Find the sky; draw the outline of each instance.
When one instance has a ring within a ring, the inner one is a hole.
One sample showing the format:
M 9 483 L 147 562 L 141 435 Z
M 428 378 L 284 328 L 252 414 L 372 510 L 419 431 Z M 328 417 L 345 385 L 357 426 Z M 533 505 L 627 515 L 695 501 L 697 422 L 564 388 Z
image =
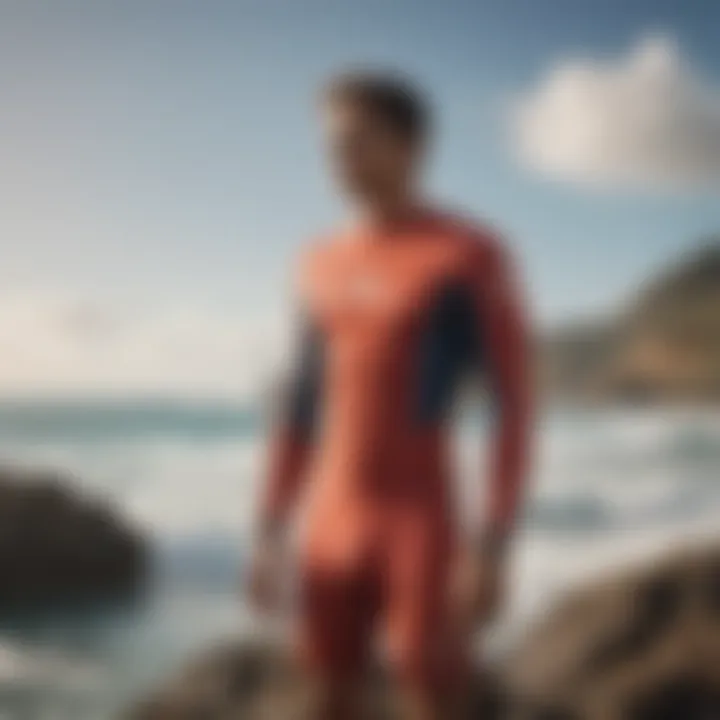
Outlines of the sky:
M 427 180 L 435 197 L 501 227 L 521 260 L 535 317 L 542 324 L 556 324 L 615 308 L 649 275 L 720 229 L 720 4 L 701 0 L 166 0 L 0 0 L 0 394 L 148 393 L 233 395 L 251 392 L 272 373 L 286 338 L 287 291 L 293 256 L 304 241 L 335 223 L 343 210 L 325 176 L 314 102 L 319 84 L 332 72 L 359 65 L 386 67 L 412 74 L 432 97 L 439 116 L 439 134 Z

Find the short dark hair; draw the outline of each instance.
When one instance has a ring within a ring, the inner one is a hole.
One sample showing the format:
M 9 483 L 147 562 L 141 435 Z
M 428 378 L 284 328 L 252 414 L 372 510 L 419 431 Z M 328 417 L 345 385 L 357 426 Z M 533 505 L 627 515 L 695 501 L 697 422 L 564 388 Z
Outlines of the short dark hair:
M 327 102 L 355 102 L 378 114 L 399 136 L 412 142 L 422 142 L 429 136 L 431 121 L 429 103 L 425 94 L 409 79 L 397 73 L 391 72 L 377 72 L 355 71 L 340 74 L 333 77 L 325 84 L 323 96 Z

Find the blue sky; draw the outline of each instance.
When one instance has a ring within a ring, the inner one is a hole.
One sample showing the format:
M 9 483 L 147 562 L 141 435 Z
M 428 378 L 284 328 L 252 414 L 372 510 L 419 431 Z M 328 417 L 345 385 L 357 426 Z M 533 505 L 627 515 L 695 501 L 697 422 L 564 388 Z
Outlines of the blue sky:
M 337 0 L 0 0 L 0 228 L 2 293 L 12 293 L 14 308 L 58 306 L 55 296 L 81 302 L 85 316 L 112 306 L 137 318 L 160 306 L 170 313 L 181 307 L 203 326 L 210 315 L 241 323 L 282 313 L 289 260 L 296 247 L 317 230 L 332 224 L 341 210 L 324 176 L 312 100 L 319 82 L 334 70 L 358 63 L 388 65 L 414 74 L 431 92 L 439 109 L 441 133 L 429 181 L 437 196 L 499 224 L 520 252 L 537 316 L 549 322 L 613 305 L 650 271 L 720 227 L 717 165 L 702 167 L 702 183 L 686 182 L 698 160 L 682 164 L 678 182 L 653 185 L 651 171 L 665 168 L 669 155 L 653 159 L 644 146 L 631 164 L 649 168 L 627 183 L 617 162 L 599 168 L 580 151 L 558 176 L 531 159 L 566 150 L 546 127 L 526 163 L 518 155 L 510 110 L 518 98 L 536 98 L 528 123 L 533 124 L 546 104 L 542 90 L 557 66 L 586 62 L 602 74 L 603 63 L 623 64 L 648 37 L 658 37 L 670 56 L 670 87 L 702 83 L 683 118 L 696 119 L 694 99 L 701 95 L 710 152 L 687 150 L 711 157 L 716 149 L 715 92 L 720 86 L 720 4 L 696 0 Z M 18 363 L 33 355 L 37 374 L 53 373 L 35 356 L 56 341 L 13 330 L 19 321 L 8 311 L 0 319 L 0 334 L 18 344 Z M 602 90 L 598 115 L 622 123 L 615 92 Z M 660 144 L 680 123 L 672 116 L 655 139 Z M 32 387 L 34 374 L 27 370 L 15 379 Z M 124 382 L 120 370 L 98 382 Z

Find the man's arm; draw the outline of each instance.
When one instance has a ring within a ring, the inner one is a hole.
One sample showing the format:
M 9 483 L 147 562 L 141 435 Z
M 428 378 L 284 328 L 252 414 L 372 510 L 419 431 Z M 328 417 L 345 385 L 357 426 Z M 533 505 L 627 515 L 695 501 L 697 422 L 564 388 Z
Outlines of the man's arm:
M 312 447 L 320 387 L 321 359 L 318 334 L 309 324 L 303 324 L 296 352 L 278 417 L 275 421 L 268 448 L 269 454 L 266 474 L 261 492 L 258 532 L 249 566 L 247 589 L 251 603 L 259 609 L 266 611 L 277 610 L 281 595 L 281 578 L 284 573 L 285 547 L 285 532 L 290 515 L 296 503 Z
M 478 287 L 479 310 L 485 358 L 492 396 L 494 429 L 491 441 L 491 453 L 487 508 L 483 528 L 483 545 L 492 555 L 503 552 L 513 528 L 522 498 L 530 451 L 532 414 L 532 372 L 526 312 L 514 267 L 506 249 L 496 242 L 488 247 L 482 266 L 482 277 Z
M 476 333 L 478 356 L 483 374 L 488 378 L 493 407 L 493 434 L 491 438 L 489 478 L 485 515 L 479 533 L 461 555 L 451 585 L 456 614 L 461 624 L 467 623 L 468 633 L 475 629 L 478 623 L 488 622 L 501 610 L 504 600 L 506 573 L 506 551 L 522 498 L 531 442 L 531 364 L 526 317 L 513 268 L 504 248 L 495 241 L 483 237 L 477 244 L 477 264 L 467 266 L 472 274 L 478 329 Z
M 309 319 L 303 319 L 288 382 L 284 391 L 279 414 L 273 427 L 269 444 L 265 485 L 261 496 L 260 517 L 261 533 L 274 535 L 284 527 L 295 504 L 306 469 L 313 443 L 318 410 L 322 365 L 321 343 L 318 330 Z

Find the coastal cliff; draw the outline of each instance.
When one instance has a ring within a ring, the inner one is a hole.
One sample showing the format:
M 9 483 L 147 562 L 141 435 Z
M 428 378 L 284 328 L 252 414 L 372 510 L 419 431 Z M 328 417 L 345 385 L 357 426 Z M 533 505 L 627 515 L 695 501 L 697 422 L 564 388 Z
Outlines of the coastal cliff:
M 632 403 L 687 403 L 704 404 L 720 402 L 720 238 L 708 242 L 695 252 L 649 281 L 617 314 L 599 321 L 561 329 L 542 339 L 539 348 L 541 383 L 550 396 L 570 400 L 600 401 Z

